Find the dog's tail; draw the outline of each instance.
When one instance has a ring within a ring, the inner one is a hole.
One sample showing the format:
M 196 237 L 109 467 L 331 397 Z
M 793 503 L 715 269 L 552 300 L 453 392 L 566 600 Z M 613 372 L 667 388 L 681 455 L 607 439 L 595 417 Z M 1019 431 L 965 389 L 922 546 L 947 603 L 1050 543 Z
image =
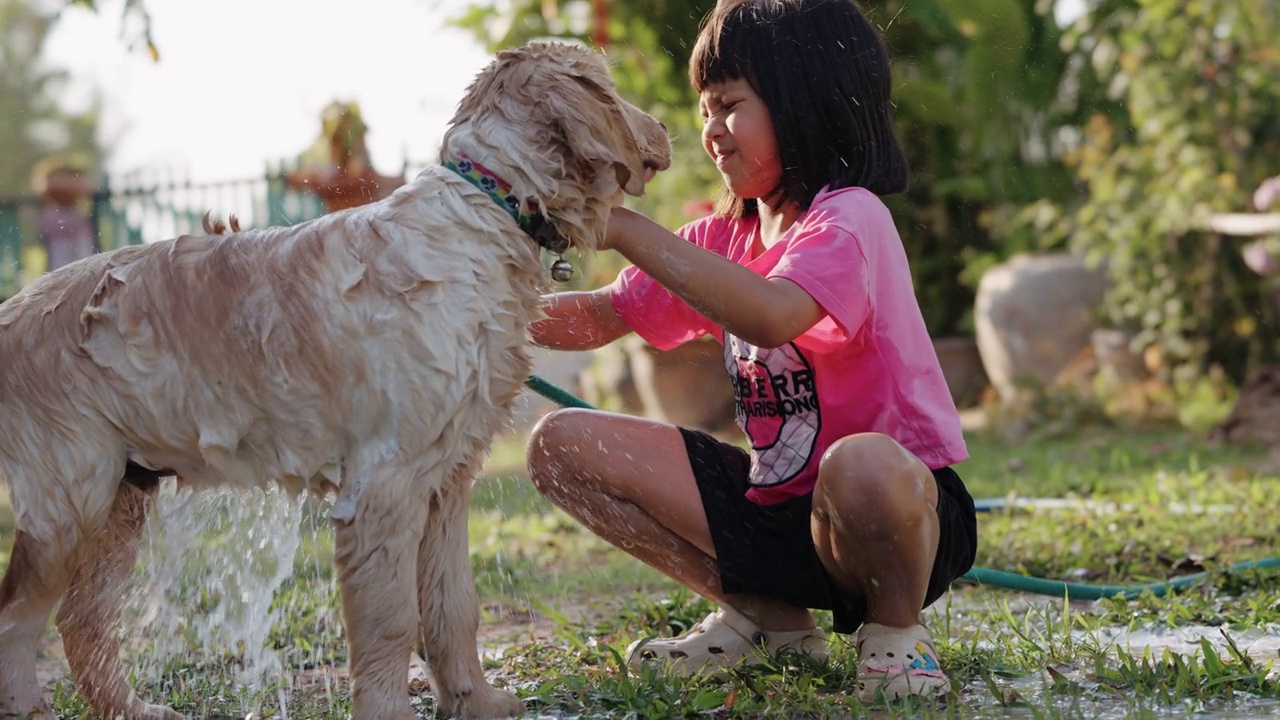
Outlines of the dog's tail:
M 236 233 L 240 232 L 240 227 L 238 217 L 233 214 L 229 215 L 228 222 L 224 223 L 220 218 L 215 220 L 211 219 L 211 211 L 206 211 L 202 219 L 202 227 L 205 233 L 212 235 L 216 235 L 227 234 L 228 227 L 231 233 Z

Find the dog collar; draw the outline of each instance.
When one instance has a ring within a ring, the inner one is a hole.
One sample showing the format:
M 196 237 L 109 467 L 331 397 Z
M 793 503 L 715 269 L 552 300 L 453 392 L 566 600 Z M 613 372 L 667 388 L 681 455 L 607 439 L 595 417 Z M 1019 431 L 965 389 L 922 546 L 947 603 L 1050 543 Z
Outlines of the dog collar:
M 523 203 L 514 193 L 511 185 L 477 162 L 460 153 L 458 162 L 445 161 L 444 165 L 485 193 L 515 219 L 521 229 L 541 247 L 557 255 L 562 254 L 568 249 L 569 243 L 545 218 L 536 201 L 530 200 Z

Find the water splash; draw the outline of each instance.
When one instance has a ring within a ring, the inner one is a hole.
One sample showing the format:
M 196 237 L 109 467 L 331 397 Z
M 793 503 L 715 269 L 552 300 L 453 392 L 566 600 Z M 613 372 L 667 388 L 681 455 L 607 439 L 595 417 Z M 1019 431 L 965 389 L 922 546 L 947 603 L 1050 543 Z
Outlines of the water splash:
M 281 672 L 282 662 L 267 642 L 272 626 L 280 619 L 281 609 L 271 609 L 275 593 L 291 575 L 300 542 L 300 520 L 304 501 L 273 488 L 268 490 L 201 492 L 177 491 L 173 482 L 163 488 L 148 526 L 127 616 L 131 619 L 127 636 L 143 640 L 143 652 L 133 665 L 154 681 L 169 663 L 178 660 L 198 663 L 234 661 L 237 681 L 256 688 L 266 674 Z

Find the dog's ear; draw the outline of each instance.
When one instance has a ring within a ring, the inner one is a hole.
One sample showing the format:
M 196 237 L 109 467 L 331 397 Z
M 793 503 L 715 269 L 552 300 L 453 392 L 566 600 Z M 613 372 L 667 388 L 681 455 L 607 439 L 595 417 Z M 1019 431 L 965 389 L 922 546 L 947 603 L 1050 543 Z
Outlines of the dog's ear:
M 564 97 L 555 98 L 559 124 L 568 145 L 576 157 L 584 160 L 610 162 L 616 173 L 618 185 L 627 193 L 634 196 L 642 196 L 645 186 L 645 170 L 643 157 L 633 131 L 627 120 L 621 101 L 612 89 L 603 85 L 585 73 L 571 71 L 557 89 Z

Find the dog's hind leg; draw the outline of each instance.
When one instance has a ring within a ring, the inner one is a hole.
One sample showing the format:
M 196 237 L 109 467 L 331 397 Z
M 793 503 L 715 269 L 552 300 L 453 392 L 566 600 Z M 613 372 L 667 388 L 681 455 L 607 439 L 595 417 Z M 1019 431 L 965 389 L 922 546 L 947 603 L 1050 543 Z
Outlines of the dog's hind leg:
M 92 707 L 103 717 L 135 720 L 180 720 L 181 715 L 168 708 L 143 702 L 130 686 L 120 657 L 118 635 L 124 590 L 136 560 L 148 512 L 159 487 L 153 483 L 131 484 L 127 475 L 126 482 L 120 486 L 106 523 L 94 537 L 88 553 L 77 569 L 57 615 L 57 624 L 76 686 Z
M 0 584 L 0 718 L 17 717 L 54 718 L 52 711 L 44 701 L 36 674 L 36 655 L 48 615 L 57 599 L 58 589 L 49 587 L 40 576 L 39 567 L 43 559 L 37 540 L 22 530 L 17 530 L 6 573 Z
M 410 706 L 406 679 L 413 640 L 418 624 L 416 588 L 416 553 L 426 511 L 426 499 L 410 496 L 409 473 L 399 468 L 382 470 L 367 478 L 355 502 L 354 516 L 345 519 L 330 515 L 335 532 L 335 558 L 348 643 L 353 715 L 356 720 L 411 720 L 416 717 Z M 340 493 L 339 505 L 345 501 Z
M 36 673 L 37 653 L 50 613 L 69 585 L 74 571 L 87 549 L 87 540 L 106 518 L 112 498 L 111 492 L 90 492 L 70 500 L 64 497 L 27 507 L 14 490 L 14 504 L 18 514 L 18 526 L 7 570 L 0 584 L 0 717 L 54 717 L 43 697 Z M 83 487 L 94 487 L 92 479 Z M 18 482 L 27 482 L 20 475 Z
M 513 694 L 493 687 L 485 679 L 477 651 L 477 633 L 479 622 L 479 605 L 468 549 L 468 514 L 472 473 L 466 468 L 447 481 L 440 491 L 433 495 L 425 530 L 418 552 L 418 588 L 421 617 L 420 649 L 430 671 L 429 675 L 439 706 L 444 714 L 462 717 L 497 718 L 521 715 L 525 710 L 523 702 Z

